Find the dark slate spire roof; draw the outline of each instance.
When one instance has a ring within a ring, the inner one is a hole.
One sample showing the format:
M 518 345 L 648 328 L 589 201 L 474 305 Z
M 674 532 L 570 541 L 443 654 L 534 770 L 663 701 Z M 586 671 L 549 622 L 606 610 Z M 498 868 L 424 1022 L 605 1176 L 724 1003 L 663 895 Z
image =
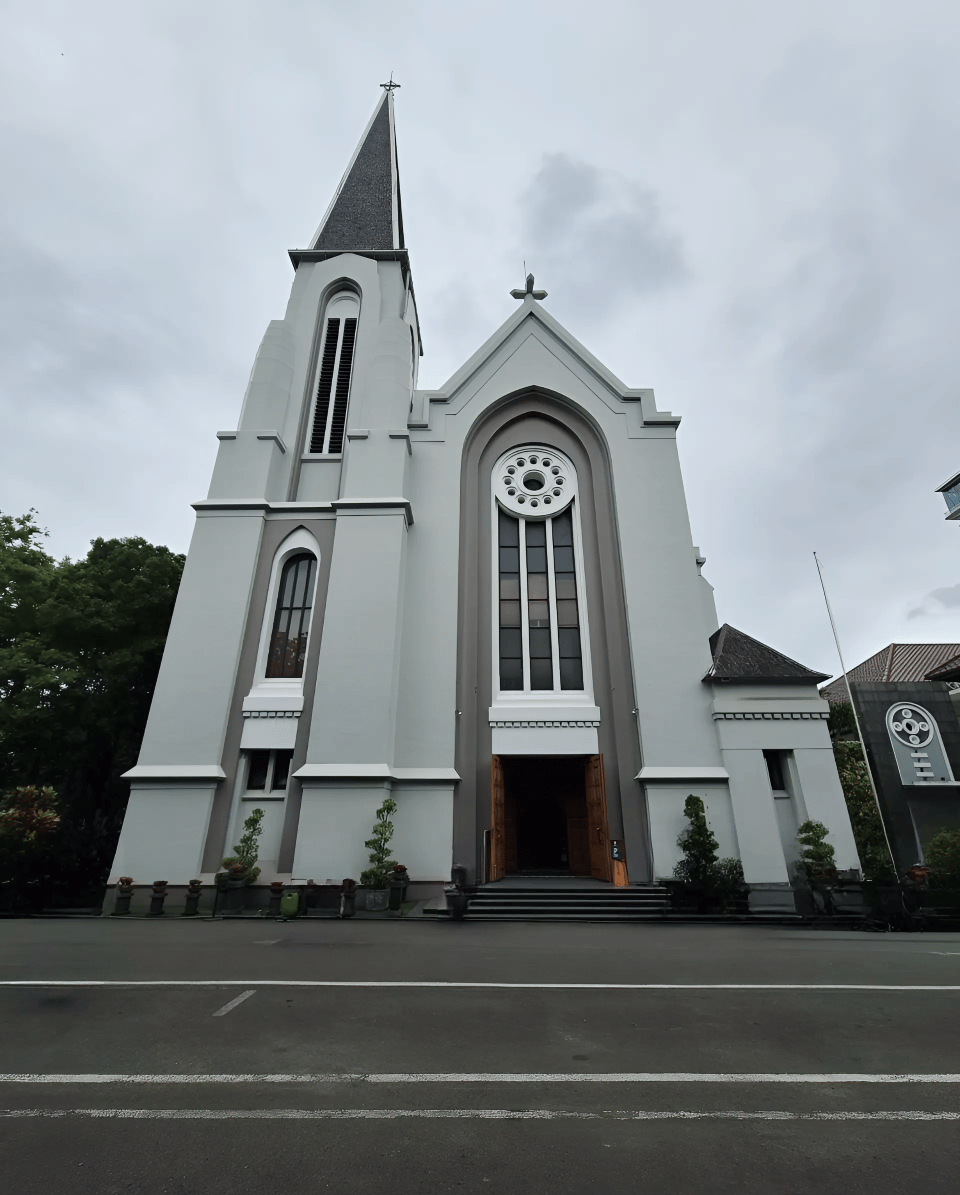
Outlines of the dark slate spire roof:
M 709 640 L 713 658 L 713 665 L 704 677 L 704 681 L 749 683 L 754 682 L 802 683 L 817 684 L 830 678 L 826 675 L 813 671 L 725 623 Z
M 385 92 L 378 104 L 341 181 L 333 200 L 310 245 L 313 250 L 395 250 L 404 248 L 397 161 L 392 92 Z

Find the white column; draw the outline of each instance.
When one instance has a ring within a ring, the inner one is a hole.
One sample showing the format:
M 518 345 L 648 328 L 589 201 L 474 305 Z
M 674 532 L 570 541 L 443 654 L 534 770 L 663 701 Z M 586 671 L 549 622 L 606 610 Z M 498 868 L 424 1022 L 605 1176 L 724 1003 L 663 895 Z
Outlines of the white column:
M 832 748 L 827 747 L 794 749 L 793 755 L 803 803 L 809 819 L 823 823 L 829 831 L 828 841 L 835 849 L 836 866 L 840 869 L 857 868 L 861 866 L 840 781 Z
M 340 764 L 389 765 L 393 763 L 405 557 L 406 524 L 403 509 L 374 510 L 339 514 L 334 543 L 305 770 L 300 774 L 309 777 L 310 765 Z
M 774 802 L 762 750 L 729 749 L 722 752 L 723 763 L 728 772 L 731 798 L 739 848 L 747 884 L 785 884 L 789 882 Z

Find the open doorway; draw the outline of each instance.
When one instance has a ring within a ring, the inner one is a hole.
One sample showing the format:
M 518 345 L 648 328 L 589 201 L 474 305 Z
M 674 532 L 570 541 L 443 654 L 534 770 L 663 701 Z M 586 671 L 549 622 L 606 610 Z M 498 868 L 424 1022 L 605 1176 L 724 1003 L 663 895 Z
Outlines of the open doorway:
M 491 879 L 506 875 L 585 876 L 610 880 L 609 843 L 601 757 L 597 756 L 494 756 L 493 767 L 493 851 Z
M 505 869 L 507 874 L 590 875 L 590 869 L 584 765 L 584 758 L 579 756 L 506 756 L 502 758 L 504 778 Z

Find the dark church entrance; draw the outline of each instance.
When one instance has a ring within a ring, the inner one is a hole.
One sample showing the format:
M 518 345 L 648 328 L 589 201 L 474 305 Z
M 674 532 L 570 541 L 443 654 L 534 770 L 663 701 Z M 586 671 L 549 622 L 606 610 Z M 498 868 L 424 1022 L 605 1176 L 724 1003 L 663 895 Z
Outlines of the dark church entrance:
M 511 875 L 540 876 L 584 876 L 611 880 L 610 848 L 601 756 L 493 756 L 492 816 L 493 826 L 490 876 L 492 880 Z

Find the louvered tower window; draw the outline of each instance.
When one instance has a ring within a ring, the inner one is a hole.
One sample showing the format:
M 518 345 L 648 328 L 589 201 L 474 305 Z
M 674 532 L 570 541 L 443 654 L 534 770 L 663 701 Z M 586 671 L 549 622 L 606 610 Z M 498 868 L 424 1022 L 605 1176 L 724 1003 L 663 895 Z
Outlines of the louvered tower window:
M 327 307 L 319 365 L 315 403 L 309 445 L 310 454 L 341 454 L 343 446 L 358 320 L 358 304 L 354 295 L 339 295 Z

